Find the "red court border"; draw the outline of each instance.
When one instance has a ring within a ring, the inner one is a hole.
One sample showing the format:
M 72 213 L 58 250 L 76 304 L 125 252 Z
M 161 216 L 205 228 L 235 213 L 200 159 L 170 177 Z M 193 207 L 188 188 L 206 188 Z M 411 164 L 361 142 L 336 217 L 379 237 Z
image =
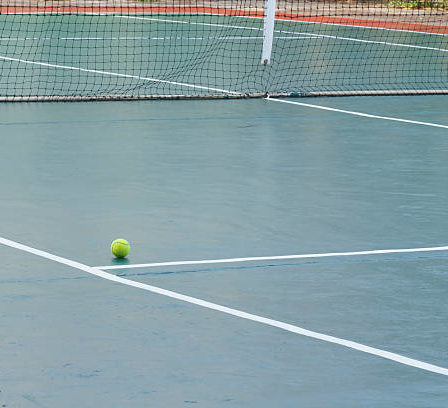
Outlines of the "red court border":
M 44 14 L 57 13 L 78 14 L 101 13 L 119 13 L 129 15 L 134 15 L 142 13 L 155 14 L 209 14 L 227 16 L 234 16 L 264 18 L 264 12 L 255 10 L 240 10 L 225 8 L 174 6 L 99 6 L 56 6 L 0 6 L 0 14 L 29 14 L 40 13 Z M 442 34 L 448 34 L 448 27 L 428 24 L 361 19 L 344 17 L 318 16 L 314 16 L 303 14 L 294 14 L 277 12 L 276 18 L 280 20 L 308 22 L 374 28 L 380 28 L 427 33 Z

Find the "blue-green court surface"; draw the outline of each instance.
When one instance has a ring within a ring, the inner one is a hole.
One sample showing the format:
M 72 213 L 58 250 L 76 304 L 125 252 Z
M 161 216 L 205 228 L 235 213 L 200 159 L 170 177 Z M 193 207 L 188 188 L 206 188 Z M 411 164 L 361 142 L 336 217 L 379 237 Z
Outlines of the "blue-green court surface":
M 363 116 L 262 100 L 4 104 L 0 106 L 0 206 L 1 216 L 0 275 L 0 404 L 9 407 L 239 407 L 375 408 L 446 407 L 448 354 L 447 250 L 416 251 L 448 245 L 448 128 Z M 448 96 L 289 99 L 297 102 L 448 126 Z M 208 308 L 207 302 L 367 347 L 417 361 L 412 365 L 343 345 Z M 411 251 L 352 255 L 134 267 L 139 264 L 380 250 L 407 249 Z M 132 253 L 125 260 L 113 260 L 109 242 L 121 236 L 131 241 Z M 164 294 L 150 292 L 147 287 L 169 290 Z M 128 286 L 129 281 L 141 283 L 144 288 Z M 427 370 L 425 364 L 440 368 L 441 372 Z M 109 281 L 107 273 L 119 277 L 118 282 Z M 186 299 L 167 296 L 173 293 L 191 297 Z

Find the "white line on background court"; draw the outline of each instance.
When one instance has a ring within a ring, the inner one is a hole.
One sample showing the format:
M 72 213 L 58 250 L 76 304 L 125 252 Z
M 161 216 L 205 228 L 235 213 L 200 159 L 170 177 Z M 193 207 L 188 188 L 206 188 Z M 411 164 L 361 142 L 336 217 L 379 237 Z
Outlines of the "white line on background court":
M 336 35 L 332 35 L 313 33 L 291 31 L 279 30 L 274 30 L 274 33 L 286 34 L 298 36 L 303 35 L 310 36 L 309 39 L 315 39 L 320 38 L 340 40 L 377 45 L 383 45 L 395 47 L 400 47 L 418 49 L 442 52 L 447 53 L 448 49 L 436 47 L 421 46 L 412 44 L 399 43 L 384 41 L 372 40 L 349 37 L 345 37 Z M 151 17 L 125 16 L 117 15 L 114 18 L 118 18 L 164 22 L 178 24 L 201 25 L 199 26 L 217 27 L 237 29 L 248 30 L 263 31 L 263 27 L 251 27 L 231 25 L 219 23 L 211 23 L 188 21 L 180 20 L 164 19 Z
M 202 307 L 263 324 L 308 337 L 335 344 L 387 359 L 405 365 L 446 376 L 448 376 L 448 369 L 421 361 L 406 357 L 401 355 L 365 345 L 352 341 L 312 331 L 290 324 L 249 313 L 171 291 L 123 278 L 95 268 L 40 250 L 36 249 L 8 239 L 0 237 L 0 244 L 7 246 L 51 260 L 77 269 L 110 281 L 137 288 L 172 298 Z
M 299 102 L 267 97 L 266 100 L 295 105 L 307 107 L 317 109 L 331 111 L 369 118 L 400 122 L 420 125 L 441 128 L 448 129 L 448 125 L 437 124 L 435 123 L 418 121 L 406 119 L 376 115 L 358 112 L 345 110 L 317 105 Z
M 215 40 L 223 41 L 246 40 L 263 40 L 263 36 L 209 36 L 205 37 L 197 36 L 191 36 L 187 37 L 183 36 L 175 36 L 153 37 L 145 36 L 135 37 L 128 37 L 125 36 L 121 37 L 0 37 L 0 42 L 14 42 L 37 41 L 217 41 Z M 317 37 L 311 34 L 310 35 L 290 36 L 274 36 L 275 39 L 293 40 L 304 39 L 312 39 Z
M 221 93 L 238 95 L 241 93 L 222 89 L 191 84 L 171 81 L 148 77 L 144 77 L 140 76 L 106 71 L 89 69 L 85 68 L 55 64 L 46 63 L 37 61 L 33 61 L 17 58 L 8 57 L 4 56 L 0 56 L 0 60 L 15 62 L 26 64 L 69 70 L 89 73 L 110 76 L 148 81 L 168 84 L 191 88 L 200 89 L 211 91 L 221 92 Z
M 278 21 L 284 23 L 292 23 L 309 24 L 322 25 L 361 29 L 366 30 L 379 30 L 397 32 L 404 32 L 434 36 L 448 36 L 448 34 L 396 28 L 391 28 L 370 26 L 346 24 L 330 22 L 313 21 L 279 18 Z M 51 15 L 58 16 L 63 15 L 71 17 L 74 13 L 61 11 L 53 12 L 44 11 L 42 12 L 7 12 L 2 15 L 6 16 L 11 15 L 40 15 L 47 16 Z M 227 17 L 254 20 L 263 20 L 265 16 L 255 16 L 235 15 L 229 16 L 224 14 L 214 13 L 196 12 L 192 15 L 197 16 L 199 15 L 204 16 Z M 139 18 L 135 16 L 124 16 L 116 15 L 115 12 L 86 12 L 76 14 L 79 15 L 99 16 L 128 18 Z M 187 14 L 172 12 L 171 15 L 184 17 Z M 153 13 L 150 15 L 158 15 L 156 14 L 166 15 L 166 13 Z M 184 21 L 171 20 L 171 22 L 179 23 Z

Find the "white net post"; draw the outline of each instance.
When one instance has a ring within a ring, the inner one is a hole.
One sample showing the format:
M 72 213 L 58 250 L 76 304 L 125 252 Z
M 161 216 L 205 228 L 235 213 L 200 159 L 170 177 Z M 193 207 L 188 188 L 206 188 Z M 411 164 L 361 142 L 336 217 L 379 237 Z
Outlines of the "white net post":
M 275 20 L 276 0 L 266 0 L 265 5 L 264 28 L 262 57 L 261 62 L 264 66 L 270 64 L 272 49 L 274 29 Z

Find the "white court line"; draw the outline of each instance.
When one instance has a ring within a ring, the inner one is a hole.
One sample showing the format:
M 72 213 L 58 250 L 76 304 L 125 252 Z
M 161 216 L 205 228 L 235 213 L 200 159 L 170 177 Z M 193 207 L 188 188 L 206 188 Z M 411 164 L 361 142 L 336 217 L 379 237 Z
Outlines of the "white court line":
M 137 76 L 135 75 L 123 74 L 105 71 L 88 69 L 84 68 L 69 66 L 39 62 L 26 60 L 17 58 L 13 58 L 4 56 L 0 56 L 0 60 L 4 60 L 9 61 L 18 62 L 27 64 L 43 66 L 53 68 L 57 68 L 77 71 L 111 76 L 134 79 L 138 79 L 138 80 L 172 84 L 173 85 L 177 85 L 185 87 L 215 91 L 228 94 L 233 94 L 240 95 L 241 93 L 228 90 L 197 85 L 171 81 L 154 78 Z
M 405 119 L 383 116 L 375 115 L 364 113 L 344 110 L 317 105 L 303 103 L 273 98 L 266 98 L 266 100 L 296 105 L 308 107 L 322 110 L 326 110 L 331 111 L 343 113 L 370 118 L 386 120 L 414 124 L 434 127 L 448 129 L 448 125 L 443 125 L 434 123 L 417 121 Z
M 349 37 L 343 37 L 335 35 L 328 35 L 311 33 L 280 30 L 274 30 L 275 33 L 296 35 L 301 37 L 292 38 L 290 37 L 274 37 L 277 39 L 311 39 L 324 38 L 378 45 L 384 45 L 396 47 L 408 48 L 442 52 L 448 52 L 448 49 L 434 47 L 420 46 L 411 44 L 397 43 L 384 41 L 366 40 Z M 241 29 L 248 30 L 263 31 L 263 28 L 239 26 L 224 24 L 196 22 L 146 17 L 113 15 L 114 18 L 132 19 L 174 23 L 181 24 L 200 25 L 205 26 L 229 28 Z M 352 26 L 348 26 L 346 27 L 366 28 L 387 30 L 396 31 L 392 29 L 374 27 Z M 338 25 L 345 26 L 341 24 L 322 23 L 314 22 L 298 21 L 301 23 L 319 24 Z M 406 30 L 395 30 L 397 31 L 403 31 L 416 33 L 420 33 Z M 435 35 L 442 35 L 446 36 L 447 34 L 433 34 Z M 226 39 L 226 37 L 221 37 L 220 40 Z M 421 33 L 422 34 L 432 34 L 434 33 Z M 241 39 L 251 39 L 249 38 L 238 38 Z M 280 20 L 284 22 L 289 20 Z
M 229 36 L 215 37 L 211 36 L 207 37 L 180 37 L 182 36 L 172 37 L 166 37 L 8 37 L 0 37 L 0 41 L 67 41 L 137 41 L 135 40 L 144 41 L 160 40 L 169 41 L 175 41 L 179 40 L 186 41 L 197 41 L 218 40 L 222 41 L 243 40 L 263 40 L 263 36 Z M 299 36 L 276 36 L 275 39 L 295 40 L 300 39 L 312 39 L 317 37 L 311 35 L 303 35 Z
M 308 337 L 339 345 L 373 355 L 397 362 L 401 364 L 427 371 L 443 375 L 448 377 L 448 369 L 421 361 L 410 358 L 394 353 L 364 345 L 356 342 L 312 331 L 290 324 L 256 315 L 203 300 L 142 283 L 119 277 L 92 267 L 36 249 L 2 237 L 0 237 L 0 243 L 7 246 L 42 257 L 86 272 L 93 275 L 112 281 L 141 289 L 217 311 L 238 317 L 278 328 L 287 331 Z
M 347 27 L 348 28 L 356 28 L 369 30 L 379 30 L 399 32 L 405 32 L 426 35 L 444 36 L 448 36 L 448 34 L 419 31 L 403 29 L 398 29 L 382 27 L 370 26 L 356 25 L 337 23 L 326 22 L 312 21 L 301 20 L 297 19 L 292 19 L 280 18 L 275 21 L 282 23 L 293 23 L 310 24 Z M 232 18 L 239 18 L 254 19 L 263 20 L 265 17 L 249 16 L 243 16 L 239 15 L 237 16 L 232 16 Z M 210 13 L 196 13 L 199 15 L 203 15 L 210 16 Z M 228 17 L 227 16 L 219 14 L 211 14 L 214 16 Z
M 180 20 L 165 19 L 150 17 L 130 16 L 118 15 L 114 15 L 113 18 L 119 18 L 135 20 L 153 21 L 160 22 L 165 22 L 177 24 L 198 25 L 212 27 L 219 27 L 228 28 L 243 29 L 248 30 L 263 31 L 263 29 L 258 27 L 237 26 L 225 24 L 213 23 L 196 22 Z
M 312 21 L 301 20 L 297 19 L 292 19 L 280 18 L 276 20 L 279 23 L 290 23 L 311 24 L 320 25 L 337 26 L 349 28 L 353 28 L 371 30 L 382 30 L 386 31 L 414 33 L 417 34 L 439 36 L 448 36 L 448 34 L 442 33 L 437 33 L 421 31 L 402 29 L 398 29 L 382 27 L 370 26 L 356 25 L 337 23 L 326 22 Z M 237 16 L 230 16 L 233 18 L 250 19 L 254 19 L 263 20 L 265 17 L 249 16 L 243 16 L 239 15 Z M 208 16 L 212 15 L 215 16 L 228 17 L 220 14 L 195 13 L 195 15 L 204 15 Z
M 350 28 L 356 28 L 369 30 L 379 30 L 399 32 L 406 32 L 424 35 L 441 36 L 448 36 L 448 34 L 442 33 L 437 33 L 420 31 L 403 29 L 397 29 L 382 27 L 369 26 L 335 23 L 312 21 L 288 19 L 278 19 L 279 22 L 309 24 L 316 24 L 332 26 L 338 26 Z M 42 15 L 46 16 L 51 15 L 57 16 L 62 15 L 72 16 L 73 12 L 61 12 L 12 12 L 2 14 L 4 15 Z M 116 16 L 114 12 L 86 12 L 81 15 L 122 17 L 125 18 L 128 16 Z M 237 15 L 233 15 L 232 18 L 246 19 L 263 20 L 265 17 Z M 222 17 L 230 17 L 224 14 L 212 13 L 195 13 L 193 15 L 213 16 Z M 174 13 L 173 11 L 172 15 L 185 16 L 185 13 Z M 154 13 L 151 15 L 161 14 L 166 16 L 166 13 Z
M 256 261 L 280 260 L 295 259 L 308 259 L 313 258 L 336 257 L 351 256 L 372 255 L 383 254 L 406 253 L 426 252 L 439 251 L 444 251 L 448 250 L 448 246 L 440 246 L 438 247 L 417 248 L 399 249 L 371 250 L 363 251 L 341 252 L 323 253 L 305 254 L 257 257 L 231 258 L 188 261 L 182 261 L 164 262 L 140 264 L 129 264 L 106 266 L 97 266 L 96 268 L 103 270 L 122 269 L 141 268 L 167 266 L 194 265 L 201 264 L 239 263 L 243 262 Z
M 222 41 L 245 40 L 259 40 L 264 38 L 255 36 L 225 36 L 215 37 L 211 36 L 207 37 L 167 37 L 59 37 L 54 38 L 50 37 L 6 37 L 0 38 L 0 41 L 55 41 L 59 40 L 64 41 L 120 41 L 139 40 L 143 41 L 160 40 L 171 41 L 175 40 L 190 41 L 217 40 Z M 415 45 L 380 41 L 366 40 L 330 35 L 281 31 L 277 30 L 273 32 L 284 34 L 289 34 L 289 36 L 274 36 L 274 39 L 288 40 L 311 39 L 327 38 L 341 40 L 372 44 L 395 46 L 396 47 L 419 49 L 443 52 L 448 52 L 448 49 L 434 47 L 420 46 Z
M 197 41 L 216 40 L 223 41 L 246 40 L 260 40 L 264 37 L 250 36 L 223 36 L 219 37 L 63 37 L 59 38 L 43 37 L 22 37 L 0 38 L 0 41 L 55 41 L 59 40 L 64 41 L 127 41 L 131 40 L 150 41 L 160 40 L 171 41 L 177 40 L 188 41 Z M 363 43 L 392 46 L 397 47 L 417 49 L 442 52 L 448 52 L 448 49 L 434 47 L 420 46 L 409 44 L 396 43 L 381 41 L 365 40 L 346 37 L 319 34 L 290 32 L 286 31 L 274 31 L 283 34 L 291 34 L 288 36 L 274 36 L 274 40 L 288 40 L 311 39 L 327 38 L 341 40 Z
M 348 37 L 344 37 L 333 35 L 313 34 L 309 34 L 319 38 L 325 38 L 341 40 L 348 41 L 371 44 L 386 45 L 396 47 L 411 48 L 416 49 L 420 49 L 433 51 L 448 52 L 448 49 L 434 47 L 420 46 L 411 44 L 397 43 L 390 42 L 384 41 L 366 40 Z M 284 34 L 291 34 L 298 35 L 301 33 L 297 33 L 285 31 L 280 31 Z M 304 32 L 300 34 L 305 34 Z
M 293 23 L 308 24 L 323 25 L 362 29 L 371 30 L 378 30 L 398 32 L 403 32 L 426 35 L 439 36 L 448 36 L 448 34 L 442 33 L 437 33 L 421 31 L 402 29 L 398 29 L 372 26 L 356 25 L 337 23 L 324 22 L 289 19 L 280 18 L 275 21 L 282 23 Z M 263 20 L 265 17 L 237 15 L 234 15 L 230 18 Z M 194 15 L 214 16 L 223 17 L 229 17 L 229 16 L 221 14 L 207 13 L 194 13 Z M 134 18 L 133 16 L 117 16 L 112 13 L 98 13 L 94 15 L 100 15 L 127 18 L 125 17 Z M 185 14 L 179 13 L 171 13 L 174 15 L 185 16 Z M 170 22 L 180 22 L 173 20 L 164 20 Z M 145 18 L 144 16 L 139 18 Z M 240 27 L 234 27 L 237 28 L 242 28 Z M 152 14 L 155 15 L 156 13 Z
M 418 34 L 434 36 L 448 36 L 448 34 L 442 33 L 438 33 L 419 31 L 403 29 L 395 29 L 382 27 L 368 26 L 357 25 L 353 25 L 334 23 L 314 22 L 310 21 L 298 20 L 283 20 L 282 18 L 281 22 L 298 22 L 304 24 L 316 24 L 332 26 L 340 26 L 350 28 L 377 30 L 391 31 L 396 32 L 404 32 Z
M 297 35 L 298 36 L 305 35 L 310 36 L 309 39 L 320 38 L 334 39 L 339 40 L 348 41 L 371 44 L 380 45 L 418 49 L 443 52 L 448 52 L 448 49 L 433 47 L 420 46 L 411 44 L 397 43 L 384 41 L 366 40 L 348 37 L 343 37 L 335 35 L 328 35 L 311 33 L 279 30 L 274 30 L 274 33 Z M 249 30 L 254 30 L 263 31 L 263 28 L 239 26 L 228 25 L 226 24 L 210 23 L 194 22 L 179 20 L 160 19 L 147 17 L 125 16 L 121 16 L 117 15 L 116 18 L 120 18 L 144 20 L 165 22 L 182 24 L 199 25 L 217 27 L 231 28 Z

